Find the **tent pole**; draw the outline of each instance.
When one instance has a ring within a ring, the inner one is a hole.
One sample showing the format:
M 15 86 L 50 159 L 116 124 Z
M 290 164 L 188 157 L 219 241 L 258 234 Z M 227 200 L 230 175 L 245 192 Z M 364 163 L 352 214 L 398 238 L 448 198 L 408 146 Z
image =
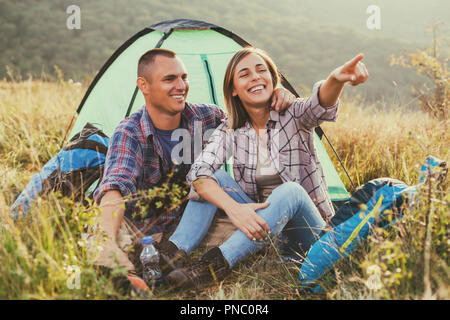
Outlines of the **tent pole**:
M 136 86 L 130 102 L 126 113 L 125 118 L 129 116 L 133 105 L 138 91 L 138 86 Z
M 354 190 L 356 187 L 353 182 L 345 166 L 341 160 L 339 156 L 335 150 L 333 146 L 326 135 L 322 129 L 322 134 L 326 139 L 332 150 L 336 156 L 345 172 Z

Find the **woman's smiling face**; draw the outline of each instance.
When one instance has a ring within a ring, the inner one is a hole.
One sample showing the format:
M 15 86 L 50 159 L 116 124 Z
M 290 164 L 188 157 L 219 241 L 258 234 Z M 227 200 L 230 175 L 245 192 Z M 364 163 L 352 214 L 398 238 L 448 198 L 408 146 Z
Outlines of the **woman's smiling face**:
M 236 66 L 233 81 L 233 90 L 232 94 L 239 97 L 244 106 L 255 107 L 267 107 L 270 102 L 270 99 L 273 93 L 273 80 L 268 67 L 264 59 L 259 55 L 255 53 L 250 53 L 241 60 Z

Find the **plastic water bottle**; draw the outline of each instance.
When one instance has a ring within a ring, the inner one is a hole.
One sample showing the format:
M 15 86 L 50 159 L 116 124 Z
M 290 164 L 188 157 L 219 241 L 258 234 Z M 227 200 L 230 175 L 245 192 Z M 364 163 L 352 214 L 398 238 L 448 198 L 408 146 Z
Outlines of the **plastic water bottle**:
M 160 259 L 159 253 L 153 244 L 153 239 L 150 235 L 142 238 L 143 249 L 140 256 L 140 259 L 143 266 L 143 279 L 149 286 L 153 288 L 158 285 L 162 282 L 162 277 L 159 265 L 159 257 Z

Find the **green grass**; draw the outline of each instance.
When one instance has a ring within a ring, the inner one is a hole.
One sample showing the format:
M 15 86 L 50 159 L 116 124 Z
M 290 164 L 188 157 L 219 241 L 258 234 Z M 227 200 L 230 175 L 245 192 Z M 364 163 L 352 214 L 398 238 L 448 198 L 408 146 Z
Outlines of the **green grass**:
M 93 226 L 100 211 L 94 206 L 84 206 L 54 193 L 36 202 L 29 217 L 15 223 L 8 218 L 9 208 L 15 198 L 25 187 L 31 177 L 61 148 L 68 124 L 87 87 L 63 81 L 51 82 L 30 79 L 26 81 L 0 81 L 0 197 L 0 299 L 144 299 L 137 295 L 123 292 L 116 287 L 110 276 L 101 275 L 89 257 L 99 244 L 89 245 L 87 229 Z M 237 266 L 226 280 L 199 292 L 191 290 L 173 292 L 163 289 L 146 298 L 157 299 L 432 299 L 449 299 L 449 201 L 448 180 L 438 186 L 435 181 L 424 187 L 415 204 L 405 209 L 404 219 L 386 229 L 378 229 L 347 258 L 340 261 L 319 281 L 325 291 L 317 294 L 298 294 L 294 289 L 298 284 L 298 271 L 282 264 L 273 246 Z M 337 123 L 325 124 L 323 128 L 344 162 L 354 182 L 360 185 L 373 178 L 388 177 L 399 179 L 409 184 L 417 184 L 420 163 L 430 154 L 448 161 L 449 135 L 448 122 L 431 119 L 424 113 L 398 109 L 388 106 L 382 111 L 372 106 L 363 106 L 363 102 L 343 97 Z M 369 289 L 366 281 L 375 274 L 381 279 L 379 289 Z M 349 191 L 352 187 L 334 156 L 329 153 Z M 78 289 L 75 279 L 73 268 L 80 281 Z

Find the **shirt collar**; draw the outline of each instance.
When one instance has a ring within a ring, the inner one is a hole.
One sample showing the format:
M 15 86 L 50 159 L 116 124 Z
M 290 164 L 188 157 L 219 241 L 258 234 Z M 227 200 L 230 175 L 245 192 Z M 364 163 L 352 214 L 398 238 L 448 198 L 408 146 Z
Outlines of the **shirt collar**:
M 269 115 L 269 122 L 273 121 L 274 122 L 279 122 L 280 120 L 280 113 L 276 111 L 273 109 L 271 109 Z
M 154 125 L 148 112 L 145 105 L 142 108 L 143 117 L 142 115 L 141 120 L 141 126 L 145 137 L 147 140 L 149 136 L 156 134 L 156 130 Z M 181 118 L 180 127 L 185 128 L 190 128 L 191 124 L 191 119 L 195 116 L 195 112 L 193 111 L 192 107 L 189 103 L 185 103 L 185 107 L 181 113 Z
M 280 121 L 280 113 L 276 111 L 273 109 L 271 109 L 269 113 L 268 128 L 273 128 L 275 125 L 275 123 Z M 253 129 L 249 121 L 247 120 L 242 128 L 240 128 L 247 132 L 248 132 L 252 129 Z
M 142 108 L 142 111 L 143 115 L 141 118 L 141 127 L 143 131 L 145 138 L 148 139 L 148 137 L 154 134 L 155 132 L 155 128 L 147 110 L 145 104 Z

